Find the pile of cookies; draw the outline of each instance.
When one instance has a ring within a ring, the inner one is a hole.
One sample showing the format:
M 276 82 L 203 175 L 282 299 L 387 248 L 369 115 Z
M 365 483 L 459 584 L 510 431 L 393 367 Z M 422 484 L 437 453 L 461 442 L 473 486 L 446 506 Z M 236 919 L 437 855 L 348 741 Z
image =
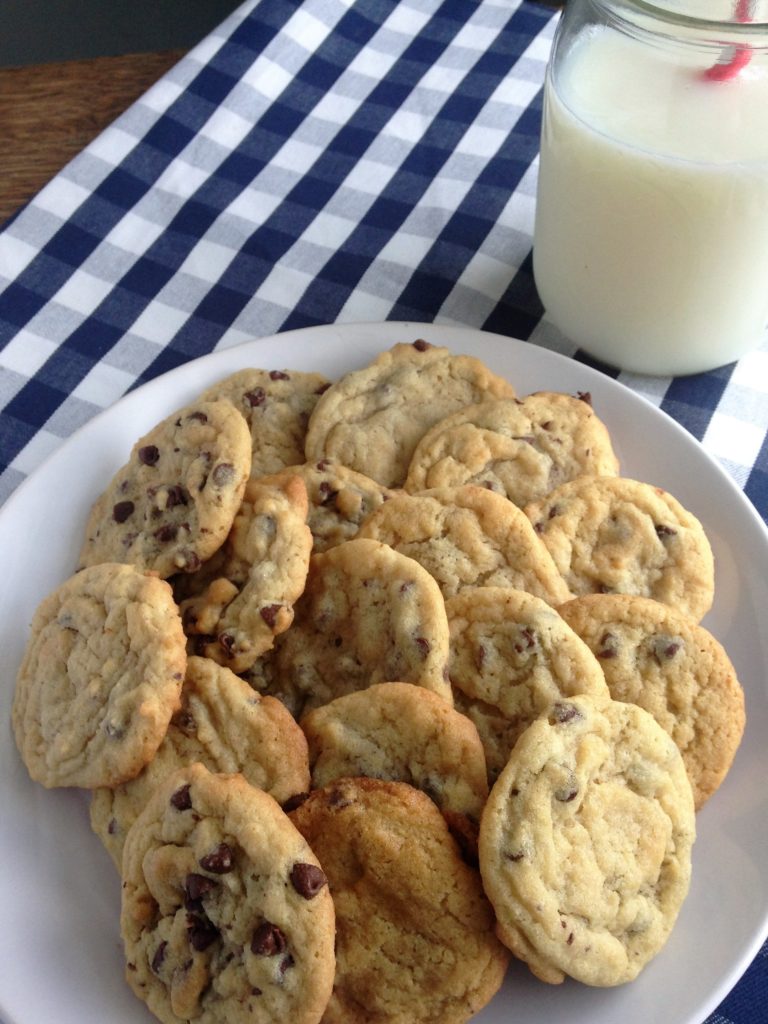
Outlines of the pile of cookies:
M 632 980 L 663 947 L 688 891 L 696 811 L 715 792 L 730 768 L 744 728 L 744 696 L 725 650 L 700 623 L 714 597 L 714 558 L 702 525 L 670 493 L 622 476 L 609 434 L 587 395 L 540 392 L 523 397 L 478 359 L 418 340 L 385 350 L 368 366 L 332 382 L 315 373 L 256 369 L 233 373 L 142 436 L 90 512 L 76 571 L 37 610 L 15 690 L 14 736 L 31 777 L 47 787 L 72 786 L 91 790 L 91 822 L 122 878 L 121 930 L 129 985 L 161 1021 L 402 1022 L 462 1024 L 494 998 L 513 954 L 543 981 L 612 986 Z

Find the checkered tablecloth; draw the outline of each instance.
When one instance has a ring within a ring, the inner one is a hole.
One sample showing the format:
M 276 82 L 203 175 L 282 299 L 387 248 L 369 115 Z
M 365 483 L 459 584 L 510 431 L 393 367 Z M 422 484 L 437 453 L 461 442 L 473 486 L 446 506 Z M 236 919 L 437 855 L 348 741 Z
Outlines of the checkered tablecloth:
M 588 361 L 544 319 L 531 274 L 531 247 L 543 76 L 556 20 L 550 9 L 521 0 L 303 0 L 250 0 L 210 35 L 55 178 L 0 234 L 0 501 L 78 426 L 138 384 L 210 350 L 293 328 L 335 322 L 399 320 L 457 323 L 517 337 Z M 768 517 L 768 343 L 733 366 L 679 380 L 613 373 L 685 426 L 730 473 L 764 518 Z M 710 1024 L 757 1024 L 768 1020 L 768 967 L 765 946 L 737 987 L 710 1019 Z

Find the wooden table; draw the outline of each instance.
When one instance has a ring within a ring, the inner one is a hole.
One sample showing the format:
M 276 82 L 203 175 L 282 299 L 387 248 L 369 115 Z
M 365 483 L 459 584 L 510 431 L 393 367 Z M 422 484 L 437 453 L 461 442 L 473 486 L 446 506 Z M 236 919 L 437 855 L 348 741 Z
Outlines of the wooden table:
M 183 56 L 184 50 L 156 52 L 0 69 L 0 224 L 31 198 L 72 158 Z

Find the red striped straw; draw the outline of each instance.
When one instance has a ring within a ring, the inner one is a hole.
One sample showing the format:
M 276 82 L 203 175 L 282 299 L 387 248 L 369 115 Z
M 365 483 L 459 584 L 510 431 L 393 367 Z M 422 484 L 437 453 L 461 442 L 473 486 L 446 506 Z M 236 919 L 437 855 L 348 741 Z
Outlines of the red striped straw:
M 751 58 L 751 51 L 749 47 L 740 45 L 729 47 L 724 52 L 723 58 L 704 72 L 704 78 L 710 81 L 718 82 L 731 81 L 748 64 Z M 734 12 L 734 19 L 740 23 L 749 23 L 752 19 L 752 0 L 737 0 Z

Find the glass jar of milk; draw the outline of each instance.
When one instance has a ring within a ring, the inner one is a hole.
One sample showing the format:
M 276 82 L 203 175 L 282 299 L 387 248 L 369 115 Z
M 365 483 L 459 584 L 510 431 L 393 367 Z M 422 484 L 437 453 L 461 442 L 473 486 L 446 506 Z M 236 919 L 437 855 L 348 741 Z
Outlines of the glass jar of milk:
M 534 242 L 534 276 L 548 319 L 584 351 L 612 366 L 641 373 L 675 375 L 708 370 L 737 359 L 765 339 L 768 322 L 768 0 L 569 0 L 556 35 L 546 79 Z

